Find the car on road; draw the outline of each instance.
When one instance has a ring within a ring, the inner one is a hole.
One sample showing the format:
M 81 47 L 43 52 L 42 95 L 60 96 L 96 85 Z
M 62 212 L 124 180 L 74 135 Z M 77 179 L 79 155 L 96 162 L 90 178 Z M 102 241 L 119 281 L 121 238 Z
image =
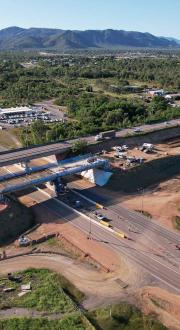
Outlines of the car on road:
M 103 221 L 107 221 L 107 218 L 105 216 L 100 213 L 95 212 L 94 214 L 97 219 L 101 221 L 102 220 Z
M 132 132 L 137 133 L 142 131 L 142 129 L 140 128 L 136 128 L 132 130 L 134 131 Z

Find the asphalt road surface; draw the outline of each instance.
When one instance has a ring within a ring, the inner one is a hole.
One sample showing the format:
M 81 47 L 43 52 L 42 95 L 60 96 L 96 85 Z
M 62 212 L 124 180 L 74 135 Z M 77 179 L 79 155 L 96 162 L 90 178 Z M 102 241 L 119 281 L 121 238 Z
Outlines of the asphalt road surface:
M 165 286 L 171 289 L 177 293 L 180 293 L 180 275 L 179 268 L 168 266 L 165 260 L 159 260 L 154 256 L 150 253 L 144 252 L 143 250 L 137 249 L 133 242 L 134 241 L 123 239 L 116 237 L 114 233 L 100 225 L 96 222 L 92 221 L 91 224 L 92 239 L 98 240 L 100 243 L 105 244 L 110 248 L 114 250 L 122 255 L 122 254 L 140 266 L 141 266 L 158 280 L 165 284 Z M 59 200 L 55 198 L 51 198 L 46 200 L 43 205 L 45 210 L 47 208 L 49 211 L 64 219 L 65 222 L 70 221 L 72 225 L 78 228 L 88 235 L 90 226 L 90 221 L 84 217 L 79 215 L 73 210 L 69 210 L 67 207 L 63 206 Z M 44 200 L 43 192 L 39 191 L 35 192 L 33 198 L 38 202 Z
M 102 226 L 96 221 L 92 221 L 82 216 L 62 205 L 58 199 L 45 195 L 42 190 L 37 190 L 32 193 L 34 201 L 43 203 L 44 210 L 48 209 L 48 211 L 65 220 L 65 222 L 70 221 L 72 225 L 78 228 L 88 235 L 91 225 L 92 239 L 98 240 L 102 244 L 106 244 L 108 247 L 125 256 L 140 266 L 141 266 L 158 280 L 165 284 L 165 286 L 173 289 L 176 293 L 180 293 L 180 275 L 179 252 L 174 248 L 174 244 L 179 243 L 179 237 L 178 233 L 168 230 L 143 216 L 142 216 L 135 212 L 125 209 L 118 205 L 109 205 L 107 210 L 102 211 L 105 212 L 109 212 L 107 217 L 111 218 L 113 226 L 127 232 L 127 228 L 131 222 L 141 233 L 141 237 L 146 239 L 148 244 L 154 246 L 152 249 L 143 245 L 139 242 L 137 236 L 140 234 L 134 233 L 129 233 L 131 240 L 123 239 L 117 236 L 110 230 Z M 105 201 L 106 196 L 100 195 L 86 191 L 86 196 L 95 200 L 96 201 Z M 158 254 L 154 253 L 153 249 L 157 248 Z M 160 251 L 161 246 L 163 250 Z M 170 241 L 173 244 L 169 244 Z
M 32 159 L 38 158 L 55 154 L 58 152 L 62 152 L 68 150 L 71 146 L 74 141 L 75 141 L 80 139 L 75 139 L 73 140 L 65 141 L 36 147 L 24 149 L 10 151 L 6 153 L 4 153 L 0 152 L 0 167 L 3 166 L 10 165 L 16 163 L 23 162 Z M 180 122 L 179 118 L 175 120 L 169 121 L 168 126 L 164 123 L 160 123 L 151 125 L 145 125 L 139 126 L 140 130 L 144 132 L 147 132 L 160 129 L 167 127 L 172 127 L 178 125 Z M 120 131 L 116 133 L 118 137 L 122 137 L 127 135 L 128 134 L 133 133 L 134 128 L 130 129 L 125 129 Z M 84 137 L 83 140 L 86 140 L 88 144 L 95 142 L 95 134 L 94 136 Z
M 119 223 L 130 225 L 139 233 L 149 235 L 155 239 L 160 244 L 162 243 L 164 247 L 168 249 L 168 250 L 172 250 L 171 247 L 180 244 L 180 234 L 174 230 L 170 230 L 159 224 L 154 220 L 149 218 L 138 212 L 131 210 L 125 208 L 120 205 L 120 203 L 109 202 L 108 195 L 108 190 L 105 194 L 102 188 L 99 192 L 93 190 L 89 191 L 88 189 L 79 190 L 79 188 L 75 182 L 70 183 L 70 187 L 75 188 L 81 195 L 86 197 L 90 199 L 95 202 L 103 204 L 107 209 L 100 212 L 108 216 L 106 217 L 112 220 L 113 225 L 118 227 Z M 175 258 L 178 254 L 180 260 L 180 252 L 173 249 L 173 250 L 177 252 L 174 255 Z M 119 215 L 118 216 L 117 220 L 115 215 Z

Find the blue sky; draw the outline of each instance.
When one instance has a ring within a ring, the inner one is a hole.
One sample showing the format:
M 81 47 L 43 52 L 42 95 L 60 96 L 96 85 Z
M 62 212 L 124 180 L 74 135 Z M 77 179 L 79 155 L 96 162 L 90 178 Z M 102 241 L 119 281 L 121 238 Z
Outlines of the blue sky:
M 81 30 L 90 29 L 104 29 L 109 28 L 118 29 L 133 30 L 152 33 L 156 35 L 171 36 L 176 37 L 180 39 L 180 0 L 99 0 L 0 0 L 0 29 L 10 26 L 32 27 L 49 27 L 67 29 L 77 29 Z

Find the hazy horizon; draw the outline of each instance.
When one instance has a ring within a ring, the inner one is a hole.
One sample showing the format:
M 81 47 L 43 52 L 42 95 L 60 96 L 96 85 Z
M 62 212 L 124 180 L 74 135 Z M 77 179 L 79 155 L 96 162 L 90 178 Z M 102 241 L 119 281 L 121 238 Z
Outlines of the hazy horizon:
M 179 22 L 180 0 L 172 0 L 171 3 L 163 0 L 157 1 L 153 0 L 149 3 L 144 4 L 144 0 L 126 0 L 126 2 L 123 0 L 93 0 L 89 1 L 79 0 L 31 0 L 7 0 L 1 4 L 0 21 L 0 29 L 15 26 L 26 28 L 34 27 L 41 28 L 49 28 L 67 30 L 103 30 L 107 29 L 146 32 L 150 33 L 156 36 L 174 37 L 180 40 L 180 26 Z

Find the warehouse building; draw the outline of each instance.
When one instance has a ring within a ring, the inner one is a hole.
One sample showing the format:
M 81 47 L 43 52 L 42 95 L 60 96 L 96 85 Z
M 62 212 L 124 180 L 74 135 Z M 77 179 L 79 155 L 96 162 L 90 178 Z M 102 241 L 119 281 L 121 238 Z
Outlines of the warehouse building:
M 25 117 L 26 116 L 34 116 L 36 114 L 37 110 L 35 108 L 31 108 L 26 106 L 22 107 L 20 107 L 1 109 L 0 107 L 0 117 L 3 118 L 13 118 L 21 116 Z

